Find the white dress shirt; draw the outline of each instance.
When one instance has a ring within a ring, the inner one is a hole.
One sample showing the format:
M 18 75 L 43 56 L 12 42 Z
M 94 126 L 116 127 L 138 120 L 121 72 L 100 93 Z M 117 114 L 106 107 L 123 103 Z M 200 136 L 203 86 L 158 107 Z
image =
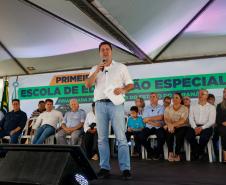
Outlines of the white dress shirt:
M 105 67 L 103 72 L 101 71 L 98 73 L 96 79 L 95 84 L 94 97 L 94 101 L 100 100 L 103 99 L 107 99 L 107 98 L 104 93 L 104 90 L 110 85 L 114 86 L 116 88 L 121 88 L 129 84 L 133 84 L 133 82 L 126 66 L 123 64 L 113 61 L 112 62 L 109 67 Z M 94 66 L 91 70 L 89 76 L 90 77 L 96 70 L 97 66 Z
M 96 123 L 96 119 L 94 114 L 93 111 L 91 111 L 87 114 L 86 119 L 84 125 L 84 132 L 88 132 L 86 131 L 90 128 L 89 125 L 93 124 L 91 123 Z
M 61 124 L 63 120 L 63 116 L 61 112 L 56 110 L 51 110 L 50 112 L 44 111 L 46 112 L 41 113 L 38 117 L 34 125 L 33 124 L 33 129 L 37 129 L 41 124 L 41 126 L 47 124 L 53 126 L 56 130 L 57 128 L 57 124 Z
M 216 114 L 216 108 L 212 105 L 207 102 L 205 105 L 201 105 L 199 104 L 193 105 L 190 107 L 189 120 L 190 124 L 193 129 L 197 127 L 197 125 L 203 125 L 202 128 L 203 129 L 209 128 L 215 124 Z

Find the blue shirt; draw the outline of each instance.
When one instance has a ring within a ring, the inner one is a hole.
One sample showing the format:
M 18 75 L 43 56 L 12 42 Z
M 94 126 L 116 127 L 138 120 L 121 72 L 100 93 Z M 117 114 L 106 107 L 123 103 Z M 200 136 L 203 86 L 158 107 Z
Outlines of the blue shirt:
M 151 107 L 153 106 L 149 105 L 145 107 L 143 115 L 143 118 L 145 118 L 157 116 L 164 115 L 164 106 L 160 105 L 155 106 L 157 107 Z M 154 127 L 156 128 L 160 128 L 161 127 L 156 127 L 149 124 L 146 124 L 146 127 L 150 128 L 150 129 Z M 163 125 L 164 124 L 163 120 L 161 121 L 155 121 L 153 122 L 160 123 Z
M 128 122 L 128 127 L 129 127 L 136 131 L 136 130 L 140 130 L 145 127 L 145 125 L 141 116 L 139 116 L 135 119 L 131 117 L 129 117 Z
M 84 123 L 85 121 L 86 116 L 85 111 L 84 111 L 80 109 L 78 111 L 74 112 L 70 111 L 65 113 L 65 114 L 64 118 L 63 123 L 65 123 L 67 127 L 72 128 L 70 127 L 74 127 L 76 126 L 82 122 Z

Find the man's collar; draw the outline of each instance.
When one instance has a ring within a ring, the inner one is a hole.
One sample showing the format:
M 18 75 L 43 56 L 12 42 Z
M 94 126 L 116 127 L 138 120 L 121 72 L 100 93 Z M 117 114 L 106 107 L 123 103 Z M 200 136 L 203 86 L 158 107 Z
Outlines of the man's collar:
M 79 109 L 75 111 L 70 110 L 70 112 L 74 112 L 74 113 L 79 111 Z
M 211 105 L 207 102 L 203 105 L 199 102 L 198 104 L 201 106 L 208 106 Z
M 115 63 L 116 63 L 113 59 L 110 65 L 105 67 L 106 70 L 107 68 L 107 70 L 111 68 Z
M 153 109 L 154 109 L 158 108 L 159 104 L 158 104 L 154 106 L 151 104 L 150 103 L 150 107 Z

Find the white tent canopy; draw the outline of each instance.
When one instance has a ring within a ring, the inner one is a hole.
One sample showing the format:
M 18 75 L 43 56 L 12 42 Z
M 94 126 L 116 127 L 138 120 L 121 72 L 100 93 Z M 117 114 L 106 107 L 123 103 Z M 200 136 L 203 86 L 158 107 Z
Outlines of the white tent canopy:
M 226 0 L 169 0 L 115 0 L 111 1 L 107 0 L 0 0 L 0 76 L 20 75 L 89 68 L 100 61 L 98 54 L 98 46 L 100 42 L 105 40 L 111 42 L 114 46 L 114 58 L 119 61 L 126 64 L 152 63 L 168 61 L 222 56 L 226 56 L 226 24 L 224 24 L 226 19 Z

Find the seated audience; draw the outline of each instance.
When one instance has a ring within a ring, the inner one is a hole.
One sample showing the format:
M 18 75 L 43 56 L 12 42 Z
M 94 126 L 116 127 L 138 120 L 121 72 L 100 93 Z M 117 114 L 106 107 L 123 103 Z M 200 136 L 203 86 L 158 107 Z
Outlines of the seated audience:
M 188 112 L 188 108 L 183 105 L 183 99 L 181 94 L 176 92 L 173 96 L 173 105 L 165 109 L 164 118 L 164 120 L 166 124 L 164 127 L 166 131 L 166 140 L 168 148 L 169 154 L 168 160 L 171 161 L 180 161 L 180 152 L 184 142 L 184 137 L 186 132 L 187 124 Z M 175 154 L 175 156 L 173 152 L 174 142 L 174 135 L 176 139 Z
M 96 126 L 95 109 L 95 102 L 93 102 L 92 105 L 92 111 L 90 111 L 87 115 L 86 120 L 85 118 L 84 129 L 85 135 L 84 142 L 87 155 L 87 156 L 89 159 L 98 160 L 98 147 L 97 138 L 98 138 Z
M 215 122 L 216 116 L 216 111 L 215 107 L 207 102 L 208 95 L 208 91 L 206 90 L 199 90 L 198 104 L 190 106 L 189 118 L 190 128 L 189 126 L 186 135 L 186 137 L 187 141 L 191 144 L 191 148 L 193 153 L 194 159 L 203 159 L 204 153 L 204 149 L 213 133 L 213 126 Z M 198 143 L 197 141 L 196 136 L 200 136 L 199 141 Z
M 144 99 L 140 97 L 137 97 L 135 101 L 135 106 L 139 107 L 138 108 L 138 115 L 142 116 L 143 114 L 144 109 L 145 105 Z
M 170 106 L 171 102 L 171 97 L 170 96 L 166 96 L 163 100 L 163 104 L 164 108 L 166 108 Z
M 27 118 L 27 116 L 25 112 L 21 111 L 20 106 L 20 101 L 17 99 L 13 99 L 12 102 L 13 111 L 6 113 L 4 118 L 0 121 L 0 138 L 2 138 L 5 136 L 10 136 L 10 143 L 12 144 L 16 144 L 18 143 L 18 139 L 22 132 L 26 124 Z
M 163 152 L 163 147 L 165 140 L 165 135 L 163 127 L 163 123 L 164 106 L 158 104 L 158 100 L 159 100 L 157 93 L 151 93 L 150 96 L 150 105 L 146 106 L 144 110 L 143 116 L 144 120 L 143 118 L 144 123 L 146 123 L 146 126 L 139 135 L 139 142 L 146 148 L 148 156 L 146 157 L 151 158 L 158 160 L 160 156 Z M 155 152 L 155 154 L 153 149 L 150 145 L 150 141 L 149 143 L 148 138 L 150 135 L 154 135 L 154 133 L 157 137 L 157 147 Z
M 217 105 L 216 122 L 217 127 L 216 127 L 222 140 L 223 156 L 224 161 L 226 164 L 226 88 L 224 88 L 223 93 L 223 101 Z
M 138 107 L 136 106 L 132 106 L 130 109 L 130 117 L 128 119 L 127 130 L 126 135 L 128 143 L 129 142 L 131 138 L 132 134 L 134 137 L 135 146 L 134 148 L 134 152 L 133 156 L 139 156 L 139 155 L 141 152 L 141 147 L 138 138 L 138 136 L 141 132 L 144 129 L 145 125 L 141 116 L 138 116 Z
M 63 117 L 62 113 L 58 111 L 53 109 L 53 100 L 51 99 L 46 99 L 45 101 L 45 105 L 46 111 L 40 114 L 35 123 L 33 126 L 33 130 L 37 130 L 35 134 L 34 138 L 32 142 L 34 144 L 40 144 L 44 143 L 45 139 L 47 139 L 49 136 L 54 135 L 58 124 L 62 123 Z
M 56 138 L 57 144 L 67 144 L 67 141 L 66 136 L 69 135 L 71 136 L 71 144 L 73 145 L 82 144 L 78 142 L 82 141 L 81 140 L 80 136 L 83 134 L 83 126 L 85 121 L 86 115 L 84 111 L 80 109 L 79 110 L 79 105 L 76 99 L 71 99 L 70 101 L 70 105 L 71 111 L 66 112 L 60 129 L 56 134 Z

